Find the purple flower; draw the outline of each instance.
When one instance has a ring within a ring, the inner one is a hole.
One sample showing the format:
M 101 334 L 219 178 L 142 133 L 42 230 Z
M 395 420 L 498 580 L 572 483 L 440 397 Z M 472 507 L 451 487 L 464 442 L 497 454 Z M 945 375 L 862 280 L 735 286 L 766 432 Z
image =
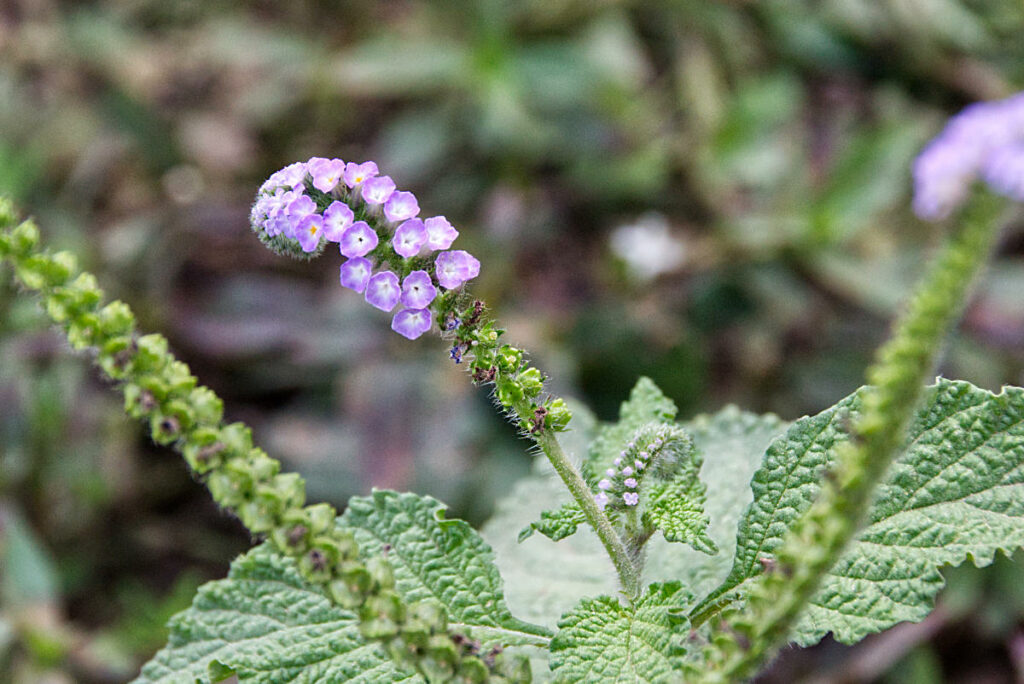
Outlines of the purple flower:
M 362 195 L 363 199 L 367 204 L 376 205 L 384 204 L 391 196 L 394 192 L 396 187 L 392 179 L 388 176 L 378 176 L 365 181 L 362 187 Z
M 983 176 L 987 183 L 997 192 L 1018 201 L 1024 202 L 1024 141 L 1015 144 L 1006 146 L 993 153 L 986 162 L 982 170 Z
M 352 162 L 346 164 L 343 176 L 345 184 L 350 188 L 354 188 L 369 179 L 377 176 L 379 172 L 376 164 L 371 161 L 360 164 L 356 164 Z
M 386 218 L 392 222 L 397 222 L 412 218 L 418 215 L 420 210 L 417 200 L 414 194 L 410 192 L 398 191 L 391 195 L 384 206 L 384 213 Z
M 632 468 L 628 466 L 622 469 L 622 474 L 627 477 L 631 476 L 634 472 Z
M 606 479 L 603 479 L 598 482 L 598 488 L 602 490 L 607 490 L 611 488 L 612 484 L 610 480 Z
M 307 171 L 306 164 L 301 162 L 296 162 L 277 171 L 268 178 L 261 187 L 260 192 L 269 191 L 277 187 L 286 187 L 290 189 L 296 188 L 303 184 Z
M 417 269 L 404 278 L 402 285 L 402 294 L 401 298 L 402 304 L 410 309 L 424 309 L 435 299 L 437 291 L 432 283 L 430 275 L 425 271 Z
M 342 286 L 360 293 L 364 292 L 371 275 L 372 269 L 371 263 L 367 259 L 361 258 L 352 258 L 343 263 L 340 268 L 340 282 Z
M 424 333 L 430 330 L 432 323 L 431 313 L 425 309 L 403 309 L 396 314 L 392 321 L 392 329 L 410 340 L 415 339 Z
M 996 192 L 1019 199 L 1022 194 L 1014 189 L 1019 187 L 1018 167 L 1007 162 L 1018 154 L 1011 150 L 1024 142 L 1024 92 L 1001 101 L 980 103 L 967 107 L 949 121 L 941 133 L 928 144 L 915 161 L 913 169 L 914 183 L 913 205 L 915 213 L 927 220 L 939 220 L 945 218 L 964 202 L 974 181 L 979 175 L 987 181 Z
M 607 494 L 603 492 L 600 492 L 594 496 L 594 500 L 597 506 L 600 510 L 604 510 L 610 500 Z
M 443 216 L 430 217 L 424 221 L 428 236 L 427 245 L 432 250 L 445 250 L 449 248 L 458 235 L 458 231 L 452 227 L 449 221 Z
M 311 252 L 315 251 L 319 244 L 323 231 L 324 221 L 322 216 L 314 213 L 305 217 L 297 226 L 296 237 L 300 244 L 304 252 Z
M 435 262 L 437 279 L 440 285 L 448 289 L 454 289 L 469 280 L 479 275 L 480 267 L 479 261 L 467 252 L 460 250 L 441 252 Z
M 628 492 L 623 495 L 623 502 L 628 506 L 636 506 L 639 500 L 639 495 L 634 492 Z
M 340 241 L 340 252 L 347 257 L 363 257 L 375 248 L 378 243 L 378 235 L 365 221 L 357 221 L 347 228 L 342 235 Z
M 401 294 L 398 276 L 391 271 L 382 271 L 370 277 L 366 285 L 365 298 L 368 303 L 377 308 L 387 312 L 391 311 L 399 301 Z
M 614 477 L 618 474 L 616 470 L 613 468 L 608 468 L 605 472 L 606 475 L 610 477 Z
M 296 199 L 289 203 L 286 209 L 286 216 L 296 225 L 311 214 L 315 213 L 317 209 L 317 205 L 310 197 L 303 194 L 298 196 Z
M 340 159 L 330 159 L 315 157 L 307 161 L 307 168 L 309 173 L 312 177 L 312 182 L 313 186 L 322 192 L 327 193 L 334 189 L 340 181 L 345 168 L 345 163 Z
M 631 477 L 624 480 L 624 485 L 628 488 L 635 489 L 637 485 L 637 480 Z
M 416 256 L 427 240 L 427 232 L 422 221 L 418 219 L 410 219 L 401 224 L 397 229 L 393 237 L 392 242 L 395 252 L 404 257 L 411 257 Z
M 334 242 L 340 242 L 343 233 L 352 223 L 354 219 L 354 214 L 350 207 L 346 204 L 340 201 L 336 201 L 327 207 L 323 214 L 324 218 L 324 230 L 327 240 Z

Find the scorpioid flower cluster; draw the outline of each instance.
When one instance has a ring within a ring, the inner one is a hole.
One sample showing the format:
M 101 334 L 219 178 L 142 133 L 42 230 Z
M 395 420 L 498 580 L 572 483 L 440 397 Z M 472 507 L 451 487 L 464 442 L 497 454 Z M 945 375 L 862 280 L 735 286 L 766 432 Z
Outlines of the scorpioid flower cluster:
M 393 330 L 412 340 L 433 328 L 432 303 L 479 274 L 480 262 L 464 250 L 449 250 L 459 233 L 443 215 L 421 220 L 419 204 L 413 193 L 398 190 L 390 176 L 381 176 L 374 162 L 355 163 L 316 157 L 304 162 L 294 163 L 272 174 L 259 189 L 250 217 L 251 225 L 262 241 L 275 252 L 303 258 L 319 254 L 327 243 L 337 243 L 345 259 L 340 268 L 340 285 L 362 294 L 369 304 L 387 313 L 400 306 L 392 321 Z
M 1024 202 L 1024 92 L 1003 100 L 973 104 L 951 119 L 944 129 L 917 158 L 914 165 L 914 211 L 927 221 L 944 219 L 966 199 L 972 182 L 980 175 L 997 193 Z

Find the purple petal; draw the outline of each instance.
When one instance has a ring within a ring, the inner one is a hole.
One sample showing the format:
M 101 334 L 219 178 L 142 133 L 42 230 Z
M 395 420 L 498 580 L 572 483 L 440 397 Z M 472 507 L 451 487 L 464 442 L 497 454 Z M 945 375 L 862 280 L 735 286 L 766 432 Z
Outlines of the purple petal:
M 361 258 L 354 258 L 348 260 L 341 265 L 340 270 L 340 281 L 341 285 L 360 293 L 364 292 L 371 275 L 372 269 L 372 265 L 367 259 Z
M 362 187 L 362 196 L 365 202 L 369 204 L 376 205 L 384 204 L 395 191 L 395 184 L 389 176 L 378 176 L 365 181 Z
M 340 252 L 347 257 L 362 257 L 372 251 L 378 244 L 378 235 L 365 221 L 357 221 L 345 230 L 340 239 Z
M 427 245 L 432 250 L 444 250 L 448 249 L 457 237 L 458 233 L 444 216 L 437 216 L 426 219 L 424 222 L 428 235 Z
M 356 164 L 351 162 L 346 165 L 343 176 L 345 184 L 350 188 L 354 188 L 365 181 L 378 175 L 379 171 L 377 165 L 371 161 L 360 164 Z
M 403 309 L 394 316 L 392 323 L 392 329 L 410 340 L 417 338 L 432 328 L 432 318 L 430 312 L 425 309 Z
M 409 258 L 417 255 L 422 247 L 427 242 L 427 232 L 422 221 L 418 219 L 410 219 L 401 224 L 396 230 L 392 240 L 392 242 L 395 252 L 404 257 Z
M 479 261 L 467 252 L 460 250 L 441 252 L 435 261 L 436 273 L 439 284 L 447 289 L 454 289 L 469 280 L 479 275 L 480 267 Z
M 402 284 L 402 304 L 410 309 L 424 309 L 436 298 L 437 290 L 433 285 L 429 274 L 423 270 L 417 270 L 406 276 Z
M 398 276 L 390 271 L 382 271 L 370 277 L 366 285 L 365 296 L 366 301 L 375 307 L 384 311 L 391 311 L 400 299 L 401 293 Z
M 315 251 L 319 244 L 323 231 L 323 217 L 318 214 L 311 214 L 305 218 L 298 224 L 296 236 L 304 252 L 310 252 Z
M 327 193 L 334 189 L 340 181 L 345 168 L 345 163 L 339 159 L 311 158 L 307 163 L 308 172 L 312 176 L 313 186 L 322 192 Z
M 354 219 L 354 215 L 352 209 L 346 204 L 339 201 L 334 201 L 323 213 L 325 223 L 324 228 L 326 238 L 330 241 L 335 242 L 339 242 L 343 233 L 352 223 Z
M 385 216 L 389 221 L 396 222 L 403 221 L 414 217 L 418 215 L 420 210 L 417 199 L 414 194 L 410 192 L 399 191 L 392 194 L 384 206 L 384 212 Z

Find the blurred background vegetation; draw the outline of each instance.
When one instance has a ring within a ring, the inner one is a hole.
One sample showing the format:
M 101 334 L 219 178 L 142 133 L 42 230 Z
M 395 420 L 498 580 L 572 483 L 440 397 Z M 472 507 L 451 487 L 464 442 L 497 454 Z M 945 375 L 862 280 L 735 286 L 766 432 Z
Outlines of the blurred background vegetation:
M 228 2 L 224 0 L 8 0 L 0 6 L 0 189 L 38 219 L 50 243 L 76 251 L 112 297 L 122 298 L 226 401 L 228 418 L 247 421 L 268 451 L 308 477 L 310 498 L 340 504 L 375 485 L 434 494 L 476 524 L 530 463 L 524 446 L 431 337 L 412 344 L 390 332 L 387 319 L 336 284 L 337 256 L 304 265 L 272 256 L 248 231 L 248 206 L 260 182 L 278 167 L 316 155 L 376 161 L 431 214 L 447 214 L 484 266 L 474 290 L 553 378 L 553 387 L 611 418 L 638 374 L 650 375 L 690 416 L 731 403 L 791 419 L 823 409 L 860 385 L 865 365 L 942 231 L 909 213 L 910 160 L 948 116 L 970 101 L 1003 97 L 1024 87 L 1024 9 L 1019 0 L 514 0 Z M 71 356 L 32 302 L 18 297 L 4 272 L 0 286 L 0 682 L 125 682 L 165 639 L 164 621 L 251 543 L 242 527 L 215 509 L 175 454 L 153 446 L 83 359 Z M 763 681 L 1024 682 L 1024 567 L 1001 558 L 990 571 L 959 570 L 933 619 L 891 631 L 850 650 L 830 643 L 785 654 Z M 1017 219 L 949 348 L 941 372 L 991 389 L 1024 382 L 1024 221 Z

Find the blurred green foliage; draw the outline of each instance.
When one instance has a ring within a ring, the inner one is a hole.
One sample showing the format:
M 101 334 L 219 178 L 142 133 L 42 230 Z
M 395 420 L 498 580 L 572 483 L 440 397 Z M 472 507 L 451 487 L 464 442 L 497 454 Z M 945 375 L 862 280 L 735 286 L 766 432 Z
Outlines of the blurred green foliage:
M 53 244 L 76 251 L 111 295 L 128 301 L 145 329 L 166 333 L 179 356 L 227 401 L 228 415 L 249 421 L 262 444 L 308 477 L 311 497 L 339 503 L 378 485 L 433 494 L 476 523 L 488 517 L 495 496 L 530 467 L 522 445 L 434 342 L 412 345 L 390 333 L 385 321 L 335 284 L 337 261 L 327 255 L 307 268 L 272 257 L 247 231 L 248 205 L 262 178 L 290 161 L 316 155 L 376 160 L 429 214 L 446 213 L 485 266 L 474 290 L 495 309 L 513 341 L 531 350 L 561 392 L 584 399 L 602 418 L 612 417 L 639 373 L 652 377 L 688 415 L 730 403 L 791 418 L 822 409 L 860 384 L 864 366 L 938 235 L 909 214 L 909 165 L 947 115 L 973 100 L 1000 97 L 1024 87 L 1024 10 L 1018 0 L 634 0 L 466 0 L 327 3 L 14 0 L 0 7 L 0 188 L 38 218 Z M 236 524 L 217 513 L 174 456 L 149 445 L 81 359 L 71 358 L 2 277 L 0 292 L 0 502 L 5 522 L 0 529 L 0 548 L 36 548 L 52 579 L 44 618 L 29 619 L 6 592 L 0 611 L 0 679 L 106 682 L 124 680 L 160 641 L 152 628 L 200 579 L 222 575 L 231 556 L 250 543 Z M 1017 219 L 940 370 L 990 389 L 1024 382 L 1024 223 Z M 1008 611 L 990 630 L 977 630 L 979 666 L 1012 671 L 1011 639 L 1021 639 L 1020 570 L 1005 562 L 1003 590 L 977 593 L 970 604 Z M 950 664 L 942 631 L 899 664 L 895 681 L 971 680 Z M 41 625 L 61 625 L 56 647 L 33 646 Z

